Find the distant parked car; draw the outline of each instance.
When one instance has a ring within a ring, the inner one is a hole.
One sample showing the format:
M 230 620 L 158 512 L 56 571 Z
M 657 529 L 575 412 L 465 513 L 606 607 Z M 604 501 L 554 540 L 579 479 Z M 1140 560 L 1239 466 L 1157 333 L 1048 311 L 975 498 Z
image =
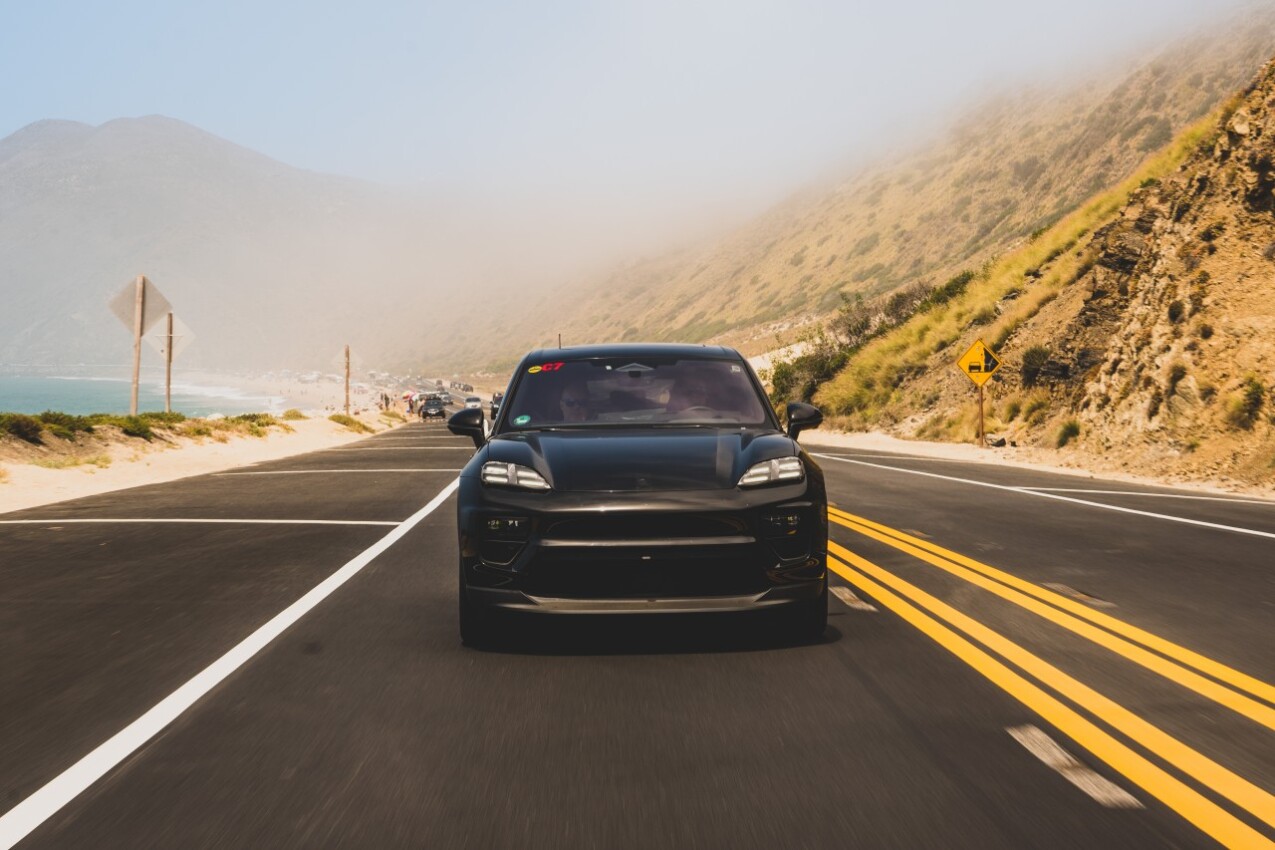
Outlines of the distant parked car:
M 440 398 L 444 404 L 451 404 L 453 399 L 449 391 L 444 390 L 438 394 Z
M 477 396 L 468 396 L 465 400 L 465 409 L 481 409 L 481 399 Z
M 442 419 L 446 417 L 445 405 L 437 394 L 430 394 L 426 399 L 421 409 L 421 416 L 422 420 L 436 417 Z
M 490 405 L 490 417 L 493 421 L 497 418 L 503 397 L 503 393 L 498 391 L 493 393 Z

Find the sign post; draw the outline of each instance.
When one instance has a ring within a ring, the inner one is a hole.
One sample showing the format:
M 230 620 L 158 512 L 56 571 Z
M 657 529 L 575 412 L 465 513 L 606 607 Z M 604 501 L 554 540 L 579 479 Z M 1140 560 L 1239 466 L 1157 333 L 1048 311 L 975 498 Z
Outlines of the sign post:
M 957 361 L 958 368 L 977 386 L 979 395 L 979 417 L 977 435 L 977 444 L 985 447 L 984 385 L 1001 366 L 1001 359 L 979 338 Z
M 143 275 L 139 275 L 131 284 L 125 286 L 109 303 L 113 313 L 133 332 L 134 340 L 133 347 L 134 351 L 130 411 L 130 416 L 138 413 L 138 402 L 142 337 L 146 331 L 171 309 L 169 302 Z
M 347 343 L 344 348 L 344 412 L 348 416 L 350 412 L 350 348 Z
M 194 337 L 182 320 L 169 311 L 166 318 L 165 327 L 162 332 L 147 335 L 144 340 L 164 358 L 166 369 L 165 396 L 165 412 L 171 412 L 171 384 L 173 360 L 183 351 Z
M 171 413 L 171 387 L 173 352 L 173 312 L 167 312 L 165 353 L 166 369 L 165 396 L 165 413 Z

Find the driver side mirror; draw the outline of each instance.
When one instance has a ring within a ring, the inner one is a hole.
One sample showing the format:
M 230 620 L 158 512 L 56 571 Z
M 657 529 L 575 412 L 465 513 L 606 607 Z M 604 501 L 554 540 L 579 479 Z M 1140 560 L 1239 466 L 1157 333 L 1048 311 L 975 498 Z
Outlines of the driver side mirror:
M 448 420 L 448 427 L 451 432 L 459 436 L 467 436 L 472 439 L 476 448 L 481 448 L 485 441 L 484 422 L 483 411 L 479 408 L 467 408 L 456 413 Z
M 807 429 L 818 427 L 822 422 L 822 413 L 812 405 L 798 402 L 792 402 L 787 405 L 787 417 L 788 421 L 787 432 L 788 436 L 795 440 L 800 432 Z

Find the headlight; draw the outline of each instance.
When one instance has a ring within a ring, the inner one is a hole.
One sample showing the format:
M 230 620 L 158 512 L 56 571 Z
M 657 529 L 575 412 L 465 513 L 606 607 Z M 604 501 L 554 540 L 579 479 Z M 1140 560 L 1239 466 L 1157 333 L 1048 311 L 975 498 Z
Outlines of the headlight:
M 544 478 L 534 470 L 519 464 L 495 462 L 488 462 L 483 465 L 481 472 L 481 479 L 484 484 L 521 488 L 535 490 L 547 490 L 551 487 Z
M 804 470 L 799 457 L 786 457 L 761 462 L 752 466 L 741 478 L 737 485 L 741 487 L 747 487 L 789 481 L 801 481 L 804 477 Z

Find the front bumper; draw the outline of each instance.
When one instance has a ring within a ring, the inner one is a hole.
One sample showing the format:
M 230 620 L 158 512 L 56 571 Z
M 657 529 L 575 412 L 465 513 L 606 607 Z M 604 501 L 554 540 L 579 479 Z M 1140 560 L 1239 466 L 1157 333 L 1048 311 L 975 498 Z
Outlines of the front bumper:
M 466 588 L 472 600 L 484 606 L 527 612 L 551 614 L 647 614 L 734 612 L 762 610 L 817 598 L 822 590 L 821 580 L 813 580 L 775 588 L 760 593 L 736 596 L 704 596 L 637 598 L 570 598 L 535 596 L 520 591 L 496 588 Z
M 464 478 L 458 512 L 463 590 L 472 602 L 487 606 L 549 614 L 606 613 L 664 613 L 761 610 L 819 597 L 826 580 L 827 518 L 822 491 L 812 494 L 805 483 L 750 491 L 699 491 L 668 493 L 530 493 L 483 487 L 475 481 L 467 490 Z

